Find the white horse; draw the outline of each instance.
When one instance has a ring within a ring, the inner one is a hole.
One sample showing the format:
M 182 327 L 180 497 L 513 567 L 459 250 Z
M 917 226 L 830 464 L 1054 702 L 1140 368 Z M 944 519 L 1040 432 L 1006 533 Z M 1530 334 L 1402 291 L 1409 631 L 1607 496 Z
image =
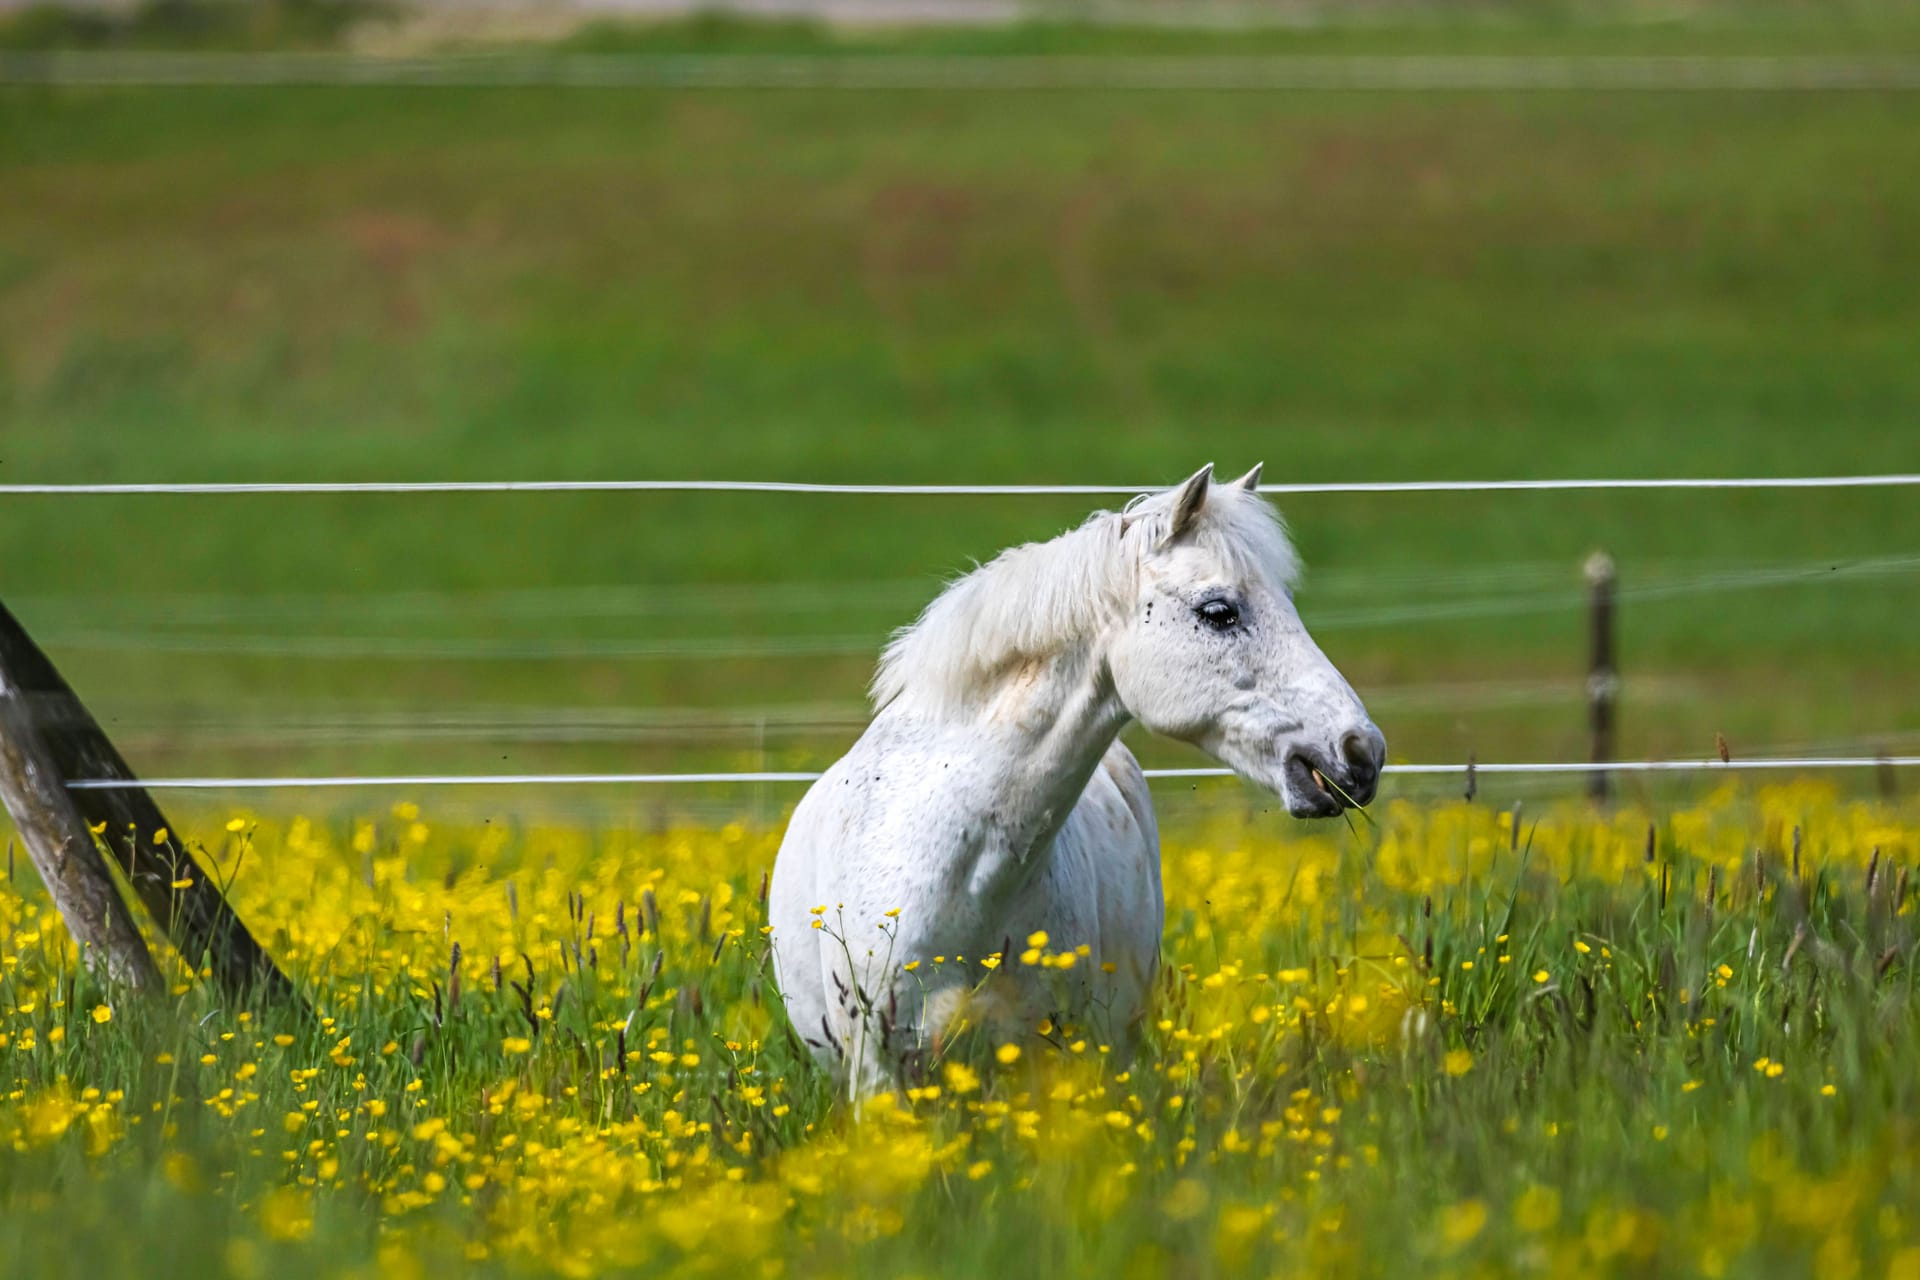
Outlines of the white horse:
M 1256 493 L 1260 467 L 1230 485 L 1213 485 L 1210 464 L 1173 491 L 1133 500 L 1121 513 L 1101 512 L 1054 540 L 1013 548 L 955 582 L 888 645 L 873 684 L 876 716 L 857 744 L 810 789 L 796 810 L 773 869 L 770 910 L 778 982 L 793 1025 L 818 1060 L 861 1090 L 876 1088 L 961 1022 L 992 1024 L 999 1033 L 1031 1033 L 1047 1015 L 1102 1022 L 1091 1034 L 1122 1046 L 1145 1009 L 1157 970 L 1163 915 L 1157 823 L 1140 767 L 1117 736 L 1129 720 L 1195 745 L 1282 798 L 1295 817 L 1329 816 L 1373 798 L 1386 746 L 1355 692 L 1308 635 L 1290 598 L 1297 562 L 1277 513 Z M 1021 964 L 1017 956 L 1039 932 L 1054 964 Z

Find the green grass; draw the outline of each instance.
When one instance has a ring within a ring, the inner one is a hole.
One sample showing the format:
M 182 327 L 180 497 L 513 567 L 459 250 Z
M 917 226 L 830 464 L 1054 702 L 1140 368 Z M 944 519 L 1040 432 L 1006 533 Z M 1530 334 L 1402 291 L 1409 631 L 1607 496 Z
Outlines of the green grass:
M 771 1006 L 757 889 L 774 842 L 752 830 L 574 828 L 508 809 L 486 824 L 446 824 L 435 810 L 223 830 L 227 810 L 185 815 L 239 908 L 315 1001 L 323 1026 L 271 1009 L 243 1013 L 199 981 L 151 1003 L 96 989 L 48 922 L 30 882 L 0 884 L 0 1268 L 17 1275 L 407 1276 L 442 1267 L 468 1274 L 1379 1275 L 1906 1276 L 1916 1253 L 1914 912 L 1912 807 L 1855 808 L 1806 786 L 1723 796 L 1707 806 L 1597 816 L 1574 806 L 1533 813 L 1517 832 L 1483 809 L 1399 806 L 1353 837 L 1304 838 L 1230 820 L 1183 826 L 1168 839 L 1166 971 L 1137 1059 L 1101 1054 L 1099 1031 L 1067 1023 L 1011 1042 L 955 1037 L 860 1122 L 791 1043 Z
M 8 90 L 0 91 L 0 478 L 15 480 L 700 476 L 835 480 L 1172 482 L 1206 459 L 1287 480 L 1918 470 L 1920 145 L 1911 96 L 1888 94 L 940 94 L 502 90 Z M 1079 500 L 857 499 L 695 496 L 9 500 L 0 510 L 4 592 L 97 706 L 139 735 L 146 768 L 562 767 L 748 758 L 755 742 L 259 744 L 194 736 L 210 718 L 272 726 L 326 712 L 858 703 L 868 652 L 950 573 L 1012 541 L 1049 535 L 1085 513 Z M 1407 758 L 1521 757 L 1581 751 L 1579 561 L 1605 546 L 1626 584 L 1920 553 L 1920 510 L 1907 490 L 1833 494 L 1327 497 L 1286 502 L 1311 571 L 1301 605 Z M 1901 744 L 1920 730 L 1912 569 L 1873 577 L 1627 601 L 1624 752 L 1704 754 L 1716 730 L 1750 753 L 1778 744 Z M 1545 22 L 1260 33 L 1249 47 L 1282 50 L 1899 50 L 1899 10 L 1830 21 L 1787 9 L 1754 19 L 1643 25 Z M 744 637 L 850 637 L 854 652 L 814 658 L 321 659 L 162 651 L 154 637 L 173 632 L 287 641 L 716 644 Z M 993 51 L 1215 48 L 1219 37 L 1054 29 L 861 37 L 700 24 L 578 34 L 575 47 Z M 825 729 L 774 744 L 796 762 L 817 761 L 845 736 Z M 579 598 L 496 606 L 484 592 L 568 588 Z M 793 600 L 713 586 L 817 583 Z M 1435 603 L 1489 598 L 1497 611 L 1435 617 Z M 310 595 L 327 606 L 294 618 L 278 597 Z M 1507 586 L 1446 575 L 1512 573 Z

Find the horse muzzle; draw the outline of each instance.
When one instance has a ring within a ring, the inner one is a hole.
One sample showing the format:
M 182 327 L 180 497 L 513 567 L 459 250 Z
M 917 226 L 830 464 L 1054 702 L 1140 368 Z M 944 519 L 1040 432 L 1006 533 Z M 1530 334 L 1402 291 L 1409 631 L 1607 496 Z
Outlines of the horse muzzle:
M 1297 818 L 1332 817 L 1348 809 L 1364 807 L 1375 797 L 1385 758 L 1385 741 L 1379 730 L 1370 723 L 1342 734 L 1338 744 L 1338 757 L 1311 747 L 1296 747 L 1287 754 L 1282 771 L 1286 784 L 1289 812 Z

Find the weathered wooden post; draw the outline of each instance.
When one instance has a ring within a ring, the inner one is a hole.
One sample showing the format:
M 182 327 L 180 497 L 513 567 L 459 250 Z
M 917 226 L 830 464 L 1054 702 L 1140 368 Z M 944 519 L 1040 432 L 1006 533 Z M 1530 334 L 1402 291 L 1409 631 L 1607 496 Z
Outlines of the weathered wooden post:
M 56 783 L 82 821 L 96 830 L 137 897 L 191 966 L 207 965 L 214 979 L 232 998 L 306 1007 L 299 993 L 233 913 L 216 883 L 202 871 L 173 827 L 65 680 L 10 612 L 0 604 L 0 677 L 14 706 L 26 709 L 25 724 L 36 733 L 45 763 L 41 777 Z M 7 803 L 25 837 L 27 822 L 9 795 Z M 67 785 L 80 780 L 108 782 L 109 786 L 78 788 Z M 17 743 L 9 725 L 0 724 L 0 731 Z
M 76 941 L 89 968 L 111 983 L 150 993 L 162 989 L 162 978 L 112 875 L 36 729 L 29 701 L 0 663 L 0 796 L 41 878 Z
M 1590 590 L 1591 655 L 1587 682 L 1592 770 L 1589 781 L 1589 796 L 1598 803 L 1609 799 L 1612 779 L 1610 766 L 1614 757 L 1615 704 L 1619 685 L 1614 652 L 1614 613 L 1616 574 L 1614 562 L 1604 551 L 1597 551 L 1588 557 L 1583 570 Z

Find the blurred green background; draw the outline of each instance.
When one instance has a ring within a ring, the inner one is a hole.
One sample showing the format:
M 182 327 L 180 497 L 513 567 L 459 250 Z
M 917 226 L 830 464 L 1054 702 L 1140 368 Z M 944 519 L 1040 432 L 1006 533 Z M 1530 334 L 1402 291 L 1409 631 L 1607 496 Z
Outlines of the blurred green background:
M 1889 91 L 1220 92 L 101 87 L 0 86 L 0 481 L 708 478 L 843 481 L 1171 484 L 1205 461 L 1283 481 L 1920 472 L 1920 93 Z M 0 498 L 0 590 L 147 773 L 818 767 L 859 732 L 863 686 L 880 641 L 972 560 L 1078 522 L 1088 499 L 634 495 Z M 1717 731 L 1740 753 L 1867 752 L 1920 746 L 1920 494 L 1876 491 L 1313 496 L 1283 502 L 1309 565 L 1300 608 L 1406 760 L 1582 758 L 1585 645 L 1581 560 L 1604 547 L 1620 565 L 1623 756 L 1709 755 Z M 1920 56 L 1920 20 L 1908 6 L 1405 8 L 1232 31 L 1048 20 L 1000 27 L 850 30 L 800 22 L 592 22 L 538 35 L 554 50 L 734 57 L 1416 53 Z M 445 24 L 328 5 L 172 7 L 0 15 L 0 47 L 437 49 Z M 1155 763 L 1198 763 L 1189 751 L 1153 744 Z

